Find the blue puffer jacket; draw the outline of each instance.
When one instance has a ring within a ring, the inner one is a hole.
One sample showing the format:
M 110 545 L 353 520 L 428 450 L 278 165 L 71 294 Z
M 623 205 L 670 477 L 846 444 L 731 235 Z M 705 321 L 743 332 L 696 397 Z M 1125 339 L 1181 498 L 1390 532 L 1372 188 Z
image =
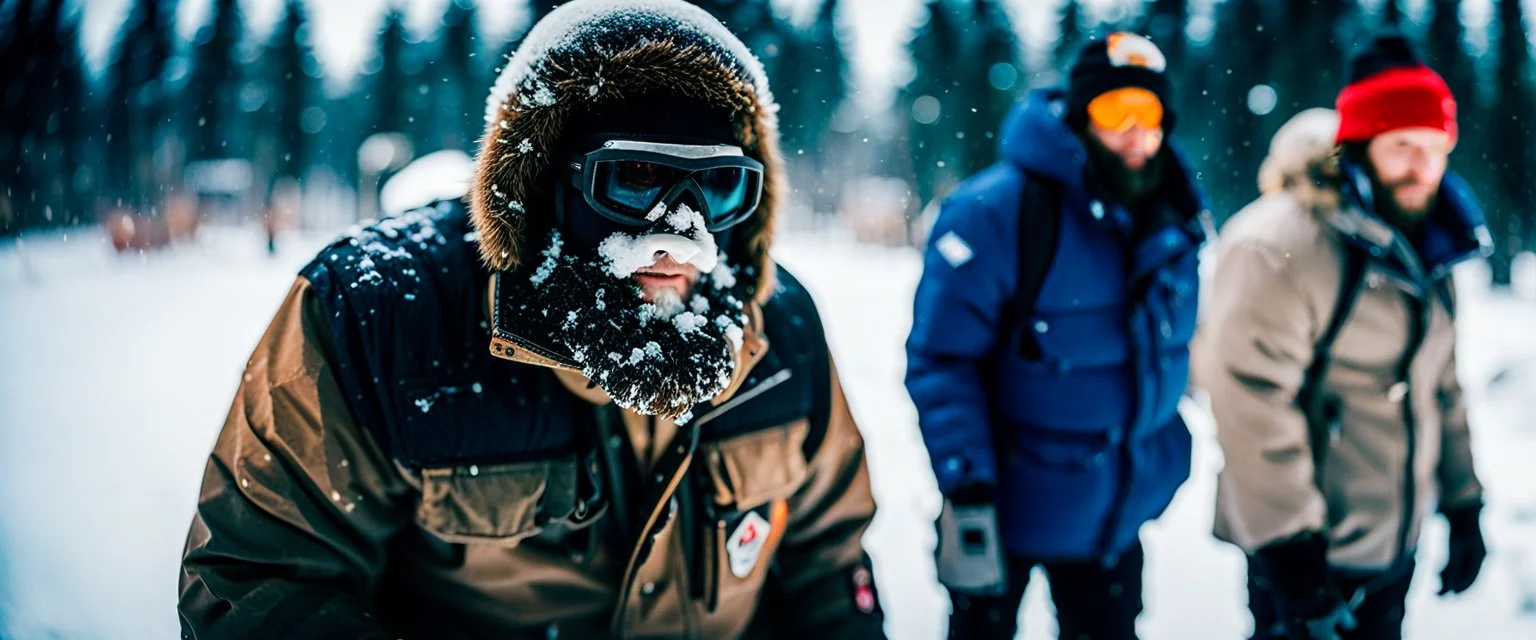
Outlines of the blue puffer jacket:
M 1002 160 L 964 183 L 944 202 L 931 235 L 909 340 L 906 385 L 918 411 L 921 430 L 943 492 L 974 484 L 994 485 L 1004 545 L 1013 554 L 1042 559 L 1112 559 L 1137 541 L 1140 526 L 1161 514 L 1190 472 L 1191 436 L 1176 409 L 1190 371 L 1188 345 L 1194 331 L 1198 296 L 1197 251 L 1205 239 L 1205 200 L 1182 153 L 1174 148 L 1159 218 L 1170 220 L 1136 237 L 1129 212 L 1113 202 L 1089 175 L 1087 150 L 1061 119 L 1065 96 L 1058 90 L 1037 90 L 1008 117 L 1001 139 Z M 1060 231 L 1055 258 L 1041 287 L 1033 316 L 1002 327 L 1018 279 L 1020 202 L 1025 179 L 1051 180 L 1061 196 Z M 1023 340 L 1038 344 L 1038 353 L 1026 357 Z

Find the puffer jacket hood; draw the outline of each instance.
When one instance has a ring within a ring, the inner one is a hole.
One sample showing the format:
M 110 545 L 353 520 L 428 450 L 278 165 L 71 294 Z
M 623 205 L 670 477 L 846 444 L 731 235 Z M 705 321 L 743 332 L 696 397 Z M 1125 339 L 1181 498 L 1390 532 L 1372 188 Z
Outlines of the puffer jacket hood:
M 559 7 L 535 25 L 498 78 L 487 101 L 486 129 L 478 154 L 469 199 L 482 259 L 493 270 L 514 270 L 521 264 L 528 246 L 539 246 L 552 224 L 547 176 L 571 121 L 581 113 L 639 96 L 670 95 L 702 102 L 729 115 L 744 153 L 764 165 L 764 194 L 755 214 L 737 227 L 725 252 L 760 302 L 772 293 L 774 268 L 769 253 L 776 213 L 786 194 L 783 163 L 778 144 L 777 109 L 760 62 L 721 23 L 701 9 L 680 0 L 575 0 Z
M 999 157 L 1024 171 L 1046 177 L 1061 184 L 1070 193 L 1077 193 L 1084 204 L 1088 201 L 1091 188 L 1087 171 L 1090 161 L 1088 149 L 1083 140 L 1069 125 L 1065 118 L 1067 109 L 1066 92 L 1057 86 L 1032 90 L 1023 102 L 1015 106 L 1004 122 L 998 144 Z M 1205 215 L 1208 208 L 1207 198 L 1187 153 L 1175 139 L 1168 137 L 1164 142 L 1170 163 L 1166 197 L 1176 212 L 1188 216 Z
M 1058 87 L 1033 90 L 1022 104 L 1015 106 L 1005 121 L 998 144 L 999 156 L 1025 170 L 1050 177 L 1069 187 L 1080 185 L 1083 179 L 1083 170 L 1089 161 L 1086 147 L 1064 120 L 1066 109 L 1066 93 Z

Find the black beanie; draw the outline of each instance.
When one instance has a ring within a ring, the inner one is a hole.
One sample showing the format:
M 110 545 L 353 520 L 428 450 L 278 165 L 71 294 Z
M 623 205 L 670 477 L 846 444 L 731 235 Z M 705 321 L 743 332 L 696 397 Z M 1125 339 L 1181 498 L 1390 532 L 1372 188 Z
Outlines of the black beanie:
M 1384 32 L 1373 37 L 1366 46 L 1357 51 L 1349 60 L 1346 76 L 1346 84 L 1353 84 L 1384 71 L 1400 68 L 1414 68 L 1424 66 L 1423 62 L 1416 54 L 1407 38 L 1396 32 Z
M 1176 121 L 1171 99 L 1172 87 L 1165 68 L 1166 62 L 1160 50 L 1147 39 L 1135 34 L 1122 32 L 1110 34 L 1104 38 L 1094 40 L 1084 46 L 1070 69 L 1067 86 L 1067 117 L 1070 125 L 1079 130 L 1086 128 L 1088 104 L 1095 98 L 1112 90 L 1128 87 L 1139 87 L 1152 92 L 1163 105 L 1164 113 L 1163 129 L 1171 132 Z M 1118 50 L 1115 57 L 1110 54 L 1111 43 L 1115 44 L 1117 49 L 1149 48 L 1146 64 L 1116 59 L 1125 57 Z

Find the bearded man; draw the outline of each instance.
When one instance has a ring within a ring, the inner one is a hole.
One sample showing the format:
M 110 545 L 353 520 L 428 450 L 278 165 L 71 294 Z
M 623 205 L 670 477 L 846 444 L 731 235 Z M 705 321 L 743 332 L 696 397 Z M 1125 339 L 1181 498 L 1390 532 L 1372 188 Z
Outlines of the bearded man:
M 775 111 L 761 66 L 721 24 L 694 6 L 675 0 L 577 0 L 559 7 L 532 30 L 494 86 L 468 206 L 451 201 L 362 228 L 335 242 L 305 268 L 252 357 L 211 457 L 182 563 L 179 610 L 184 637 L 732 637 L 883 638 L 881 612 L 861 538 L 874 513 L 862 440 L 844 399 L 815 307 L 803 287 L 769 258 L 774 217 L 786 193 Z
M 1453 266 L 1490 249 L 1482 213 L 1466 184 L 1446 167 L 1457 138 L 1456 103 L 1443 79 L 1418 59 L 1402 35 L 1386 34 L 1372 39 L 1350 62 L 1348 84 L 1337 97 L 1337 111 L 1316 109 L 1298 115 L 1278 131 L 1259 175 L 1264 196 L 1232 217 L 1224 229 L 1206 318 L 1195 351 L 1196 378 L 1209 394 L 1225 465 L 1218 482 L 1216 534 L 1249 554 L 1249 603 L 1255 622 L 1253 639 L 1400 639 L 1422 524 L 1436 507 L 1450 525 L 1449 559 L 1440 576 L 1441 596 L 1471 589 L 1488 554 L 1479 523 L 1484 491 L 1474 470 L 1469 425 L 1455 363 Z

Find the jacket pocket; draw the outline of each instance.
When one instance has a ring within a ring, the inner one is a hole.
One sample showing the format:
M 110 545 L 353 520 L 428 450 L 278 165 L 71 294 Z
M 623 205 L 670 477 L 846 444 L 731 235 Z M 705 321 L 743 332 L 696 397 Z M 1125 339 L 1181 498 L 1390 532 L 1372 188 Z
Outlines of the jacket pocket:
M 711 503 L 705 507 L 710 517 L 697 526 L 707 527 L 705 547 L 711 554 L 706 566 L 703 593 L 707 608 L 712 611 L 722 601 L 740 602 L 741 598 L 757 598 L 788 522 L 788 498 L 806 481 L 807 465 L 802 448 L 808 435 L 809 423 L 803 419 L 788 424 L 761 429 L 720 442 L 707 456 L 707 465 L 714 495 L 703 498 Z
M 417 507 L 416 521 L 423 529 L 446 541 L 456 543 L 492 543 L 514 546 L 524 539 L 538 534 L 552 520 L 580 515 L 589 508 L 577 495 L 577 464 L 574 456 L 560 459 L 503 464 L 477 464 L 446 467 L 424 468 L 421 473 L 421 497 Z
M 749 510 L 773 499 L 788 497 L 804 480 L 807 467 L 802 448 L 809 432 L 809 422 L 803 419 L 788 424 L 757 430 L 722 441 L 708 454 L 708 465 L 715 495 L 715 506 L 722 509 Z
M 1010 445 L 1003 450 L 1005 466 L 1032 466 L 1071 472 L 1086 472 L 1109 463 L 1121 437 L 1115 430 L 1104 430 L 1096 432 L 1069 432 L 1051 429 L 1013 425 Z

